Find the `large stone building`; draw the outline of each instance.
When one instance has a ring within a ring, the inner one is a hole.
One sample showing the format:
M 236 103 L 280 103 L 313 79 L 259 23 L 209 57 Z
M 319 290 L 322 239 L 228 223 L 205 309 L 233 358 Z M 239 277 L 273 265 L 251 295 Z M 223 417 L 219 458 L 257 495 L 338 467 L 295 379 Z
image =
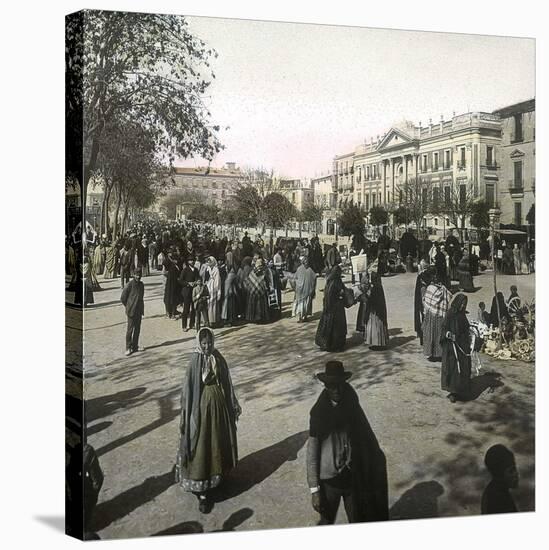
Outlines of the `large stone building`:
M 470 194 L 494 204 L 499 181 L 498 167 L 495 161 L 497 151 L 501 142 L 501 120 L 496 114 L 481 112 L 471 112 L 424 126 L 405 121 L 392 127 L 386 134 L 359 145 L 352 153 L 336 156 L 333 162 L 333 187 L 339 208 L 351 203 L 362 206 L 367 210 L 377 205 L 388 207 L 399 203 L 401 199 L 402 185 L 413 177 L 432 184 L 433 193 L 442 199 L 450 197 L 452 186 L 460 192 Z M 450 222 L 445 216 L 426 216 L 425 224 L 433 233 L 443 232 Z
M 506 224 L 513 224 L 520 226 L 527 224 L 526 217 L 535 200 L 535 98 L 495 110 L 494 114 L 501 118 L 502 129 L 501 152 L 496 160 L 501 176 L 498 196 L 501 212 L 501 223 Z
M 184 195 L 185 192 L 190 192 L 202 195 L 205 203 L 222 207 L 234 193 L 238 184 L 242 179 L 242 173 L 239 167 L 236 167 L 234 163 L 227 163 L 224 168 L 217 168 L 199 167 L 195 168 L 183 167 L 175 167 L 174 184 L 168 192 L 168 196 L 173 195 Z M 178 218 L 185 214 L 185 204 L 179 204 L 176 210 L 176 217 Z

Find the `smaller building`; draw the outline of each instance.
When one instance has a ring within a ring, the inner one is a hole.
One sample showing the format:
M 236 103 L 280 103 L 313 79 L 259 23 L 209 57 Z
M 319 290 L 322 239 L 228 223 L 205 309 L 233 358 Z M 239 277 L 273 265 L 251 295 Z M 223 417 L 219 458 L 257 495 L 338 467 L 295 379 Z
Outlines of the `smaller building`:
M 280 179 L 278 186 L 277 191 L 286 197 L 295 208 L 301 213 L 307 205 L 314 204 L 314 190 L 305 182 L 299 179 Z
M 337 194 L 334 190 L 334 178 L 333 174 L 329 173 L 311 179 L 311 186 L 314 192 L 314 204 L 322 210 L 322 220 L 320 233 L 327 235 L 335 235 L 336 231 L 337 209 Z
M 501 182 L 498 195 L 501 212 L 501 224 L 527 225 L 526 217 L 535 200 L 535 99 L 531 99 L 495 110 L 493 113 L 501 118 L 502 132 L 500 163 Z
M 173 177 L 174 183 L 171 189 L 167 191 L 167 196 L 174 195 L 178 195 L 182 196 L 187 192 L 189 196 L 196 194 L 202 195 L 204 203 L 214 205 L 221 208 L 230 198 L 234 193 L 243 176 L 241 170 L 233 163 L 227 163 L 223 168 L 205 167 L 175 167 L 175 173 Z M 184 203 L 176 209 L 176 217 L 181 217 L 185 208 Z

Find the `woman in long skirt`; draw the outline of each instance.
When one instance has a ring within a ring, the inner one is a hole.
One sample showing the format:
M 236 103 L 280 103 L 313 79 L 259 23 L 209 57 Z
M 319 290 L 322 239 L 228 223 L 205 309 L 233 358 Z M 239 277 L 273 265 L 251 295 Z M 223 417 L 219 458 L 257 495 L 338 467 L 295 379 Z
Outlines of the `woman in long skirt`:
M 467 292 L 474 292 L 474 287 L 472 274 L 471 269 L 470 256 L 467 250 L 465 250 L 464 254 L 457 267 L 458 278 L 459 282 L 459 287 L 462 291 Z
M 345 344 L 347 329 L 346 318 L 343 298 L 344 298 L 345 287 L 342 281 L 342 273 L 339 265 L 334 265 L 326 276 L 326 286 L 324 292 L 323 309 L 317 330 L 315 340 L 316 345 L 323 351 L 337 352 L 343 350 Z
M 435 277 L 435 281 L 429 284 L 425 291 L 423 302 L 424 316 L 422 327 L 424 355 L 432 361 L 440 360 L 442 354 L 442 350 L 440 342 L 442 331 L 442 326 L 450 304 L 451 295 L 447 288 Z
M 371 272 L 371 283 L 369 291 L 369 296 L 366 305 L 366 312 L 365 335 L 364 343 L 372 348 L 383 348 L 387 347 L 389 339 L 388 331 L 386 302 L 380 275 L 376 272 Z
M 442 352 L 441 385 L 442 389 L 449 392 L 448 397 L 451 402 L 466 398 L 470 391 L 471 363 L 471 345 L 469 327 L 469 323 L 466 316 L 467 297 L 462 293 L 455 295 L 443 324 L 441 340 Z
M 214 333 L 208 328 L 201 328 L 197 335 L 197 348 L 191 355 L 191 359 L 183 385 L 181 402 L 180 442 L 178 451 L 176 469 L 178 482 L 184 490 L 195 494 L 198 498 L 200 512 L 206 513 L 210 512 L 209 492 L 220 484 L 224 476 L 236 465 L 238 457 L 237 448 L 236 423 L 241 413 L 241 409 L 235 394 L 228 366 L 220 352 L 214 348 Z
M 420 344 L 423 345 L 423 336 L 422 327 L 424 316 L 423 300 L 427 287 L 433 279 L 435 271 L 435 268 L 432 266 L 417 276 L 414 295 L 414 326 L 417 336 L 420 340 Z M 443 280 L 446 280 L 446 270 L 444 270 Z

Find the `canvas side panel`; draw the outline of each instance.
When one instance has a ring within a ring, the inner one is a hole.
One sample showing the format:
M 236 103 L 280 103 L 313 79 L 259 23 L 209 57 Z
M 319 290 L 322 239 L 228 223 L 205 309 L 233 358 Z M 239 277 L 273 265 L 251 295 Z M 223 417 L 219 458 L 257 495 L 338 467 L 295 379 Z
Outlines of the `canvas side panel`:
M 82 272 L 84 212 L 85 196 L 83 189 L 83 50 L 84 12 L 78 12 L 65 17 L 65 65 L 65 106 L 65 187 L 66 191 L 65 208 L 66 295 L 65 302 L 65 353 L 66 371 L 65 376 L 66 400 L 65 405 L 66 427 L 66 520 L 65 529 L 67 534 L 81 540 L 84 538 L 83 507 L 83 452 L 85 441 L 83 410 L 83 283 Z

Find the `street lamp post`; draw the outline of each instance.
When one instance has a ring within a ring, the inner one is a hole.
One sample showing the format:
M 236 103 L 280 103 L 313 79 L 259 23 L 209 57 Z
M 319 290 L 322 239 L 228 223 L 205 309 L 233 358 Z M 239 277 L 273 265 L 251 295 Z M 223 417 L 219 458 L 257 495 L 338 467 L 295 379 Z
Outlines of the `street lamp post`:
M 496 301 L 498 320 L 498 324 L 500 332 L 498 346 L 500 350 L 502 342 L 501 319 L 500 305 L 497 296 L 497 265 L 495 253 L 495 234 L 496 226 L 499 222 L 500 215 L 501 213 L 499 209 L 495 208 L 489 210 L 490 227 L 491 235 L 491 247 L 493 270 L 493 276 L 494 296 Z

